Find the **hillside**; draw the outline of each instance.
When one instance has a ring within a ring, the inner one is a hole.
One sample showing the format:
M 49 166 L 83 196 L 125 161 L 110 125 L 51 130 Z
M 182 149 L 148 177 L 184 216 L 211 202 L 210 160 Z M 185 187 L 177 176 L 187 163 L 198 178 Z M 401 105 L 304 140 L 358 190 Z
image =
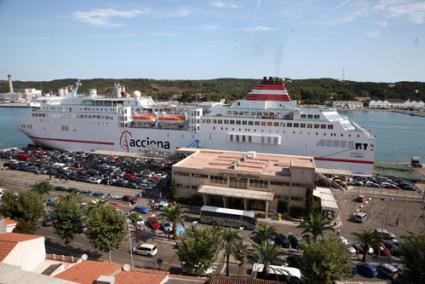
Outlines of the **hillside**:
M 425 83 L 421 82 L 399 82 L 391 84 L 385 83 L 344 81 L 324 78 L 322 79 L 314 79 L 292 80 L 285 83 L 291 96 L 295 99 L 301 99 L 303 103 L 320 104 L 324 103 L 332 92 L 336 94 L 336 99 L 352 99 L 357 96 L 369 96 L 373 99 L 405 99 L 425 100 Z M 258 79 L 242 79 L 224 78 L 222 79 L 200 80 L 164 80 L 142 79 L 120 79 L 121 84 L 125 85 L 127 92 L 131 92 L 135 90 L 140 90 L 143 94 L 148 95 L 160 100 L 165 100 L 174 95 L 179 95 L 179 101 L 188 101 L 199 100 L 203 101 L 224 99 L 229 100 L 241 98 L 258 83 Z M 77 79 L 61 79 L 50 81 L 15 81 L 13 86 L 17 89 L 24 88 L 34 88 L 41 89 L 45 92 L 57 92 L 58 89 L 65 86 L 75 84 Z M 88 92 L 89 89 L 94 88 L 98 89 L 98 94 L 109 94 L 112 90 L 115 79 L 90 79 L 81 81 L 80 92 Z M 7 81 L 0 81 L 0 92 L 7 92 L 8 88 Z

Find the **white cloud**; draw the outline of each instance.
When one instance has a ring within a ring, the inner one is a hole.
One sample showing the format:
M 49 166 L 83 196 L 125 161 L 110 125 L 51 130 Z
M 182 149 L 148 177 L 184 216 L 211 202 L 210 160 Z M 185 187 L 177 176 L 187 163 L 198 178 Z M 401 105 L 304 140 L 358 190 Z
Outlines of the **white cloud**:
M 234 8 L 232 9 L 240 8 L 240 6 L 236 4 L 228 2 L 220 1 L 212 1 L 210 4 L 210 6 L 217 8 Z
M 152 33 L 151 35 L 161 37 L 169 37 L 169 38 L 173 37 L 177 37 L 180 36 L 176 33 L 172 32 L 154 32 L 156 33 Z
M 383 35 L 381 31 L 375 30 L 376 31 L 371 31 L 366 33 L 365 36 L 371 38 L 381 38 Z
M 377 23 L 379 26 L 384 28 L 388 26 L 388 22 L 384 20 L 380 21 L 377 22 Z
M 203 31 L 215 31 L 220 29 L 220 25 L 211 23 L 204 23 L 206 24 L 202 24 L 196 29 Z
M 337 10 L 345 6 L 351 2 L 351 0 L 345 0 L 341 2 L 341 3 L 334 7 L 334 10 Z
M 391 18 L 400 17 L 406 17 L 410 21 L 416 24 L 425 24 L 425 1 L 399 0 L 380 0 L 374 8 L 377 10 L 383 11 L 387 17 L 393 17 Z
M 161 18 L 169 18 L 182 17 L 186 17 L 192 15 L 194 11 L 192 8 L 188 7 L 178 7 L 178 8 L 173 10 L 167 11 L 156 12 L 155 15 L 156 17 Z
M 143 8 L 145 9 L 121 10 L 114 9 L 108 8 L 104 9 L 96 9 L 88 11 L 77 11 L 71 14 L 71 18 L 77 21 L 95 26 L 102 27 L 115 27 L 123 25 L 122 24 L 111 19 L 118 18 L 132 18 L 142 14 L 148 13 L 150 9 Z
M 242 31 L 249 32 L 267 32 L 276 31 L 277 29 L 271 27 L 265 26 L 255 26 L 251 27 L 246 27 L 241 29 Z

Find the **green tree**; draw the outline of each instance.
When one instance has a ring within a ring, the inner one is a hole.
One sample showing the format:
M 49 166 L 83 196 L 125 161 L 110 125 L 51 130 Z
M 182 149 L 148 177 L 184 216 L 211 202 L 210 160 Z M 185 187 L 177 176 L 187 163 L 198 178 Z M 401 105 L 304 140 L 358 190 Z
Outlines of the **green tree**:
M 44 203 L 42 199 L 41 195 L 35 192 L 31 191 L 22 192 L 17 195 L 8 191 L 5 194 L 2 199 L 2 202 L 0 206 L 0 213 L 4 216 L 9 217 L 19 222 L 15 230 L 16 232 L 29 233 L 33 233 L 37 228 L 39 224 L 39 221 L 43 214 L 44 210 Z
M 401 247 L 401 254 L 406 266 L 406 270 L 408 278 L 414 283 L 425 283 L 425 271 L 423 268 L 425 261 L 425 231 L 415 234 L 409 233 L 408 236 L 403 237 L 404 241 Z
M 365 228 L 362 232 L 358 233 L 359 232 L 354 232 L 353 235 L 355 235 L 357 239 L 358 240 L 362 242 L 364 246 L 363 260 L 361 261 L 366 262 L 368 252 L 370 247 L 376 245 L 380 243 L 381 239 L 378 233 L 375 231 L 371 229 L 367 230 Z
M 176 231 L 178 223 L 184 225 L 184 221 L 187 217 L 186 213 L 185 215 L 185 210 L 183 206 L 179 204 L 175 203 L 165 208 L 163 213 L 160 216 L 164 218 L 171 223 L 172 223 L 172 230 L 173 238 L 176 239 L 177 237 Z
M 277 245 L 272 245 L 265 241 L 260 244 L 255 246 L 253 251 L 251 255 L 251 259 L 256 262 L 264 265 L 262 273 L 263 275 L 267 276 L 269 272 L 269 265 L 283 265 L 283 259 L 284 253 L 282 249 Z
M 230 228 L 227 228 L 222 230 L 221 237 L 221 247 L 224 251 L 224 252 L 226 259 L 226 274 L 228 277 L 230 273 L 229 270 L 230 266 L 229 268 L 230 257 L 233 256 L 238 259 L 238 253 L 239 253 L 238 249 L 240 248 L 240 244 L 242 241 L 242 239 L 237 231 Z
M 311 188 L 307 188 L 306 193 L 305 205 L 304 210 L 304 216 L 308 216 L 313 213 L 313 203 L 314 199 L 313 195 L 313 191 Z
M 84 216 L 84 211 L 80 207 L 74 194 L 66 194 L 61 196 L 55 201 L 54 206 L 54 215 L 53 226 L 55 230 L 56 234 L 64 240 L 65 244 L 69 244 L 76 234 L 82 233 L 82 223 Z
M 171 185 L 170 190 L 171 199 L 175 200 L 174 199 L 177 197 L 177 188 L 175 182 L 173 181 Z
M 301 268 L 302 272 L 308 283 L 318 284 L 327 283 L 333 283 L 343 277 L 349 276 L 351 269 L 349 262 L 351 257 L 344 246 L 333 233 L 333 235 L 327 239 L 320 242 L 313 242 L 307 243 L 304 247 L 304 253 L 300 263 L 302 263 Z
M 87 227 L 85 233 L 94 247 L 108 254 L 109 261 L 111 262 L 111 252 L 114 250 L 119 249 L 124 239 L 126 232 L 126 221 L 124 215 L 111 206 L 100 206 L 94 208 L 88 212 Z
M 220 246 L 220 230 L 216 228 L 192 226 L 187 229 L 184 235 L 182 236 L 177 255 L 182 264 L 182 267 L 185 272 L 196 275 L 202 275 L 211 267 L 215 260 Z
M 304 229 L 302 233 L 303 234 L 311 234 L 314 242 L 317 242 L 317 238 L 318 236 L 322 236 L 323 237 L 324 232 L 328 230 L 334 230 L 332 226 L 330 225 L 331 223 L 332 222 L 324 218 L 323 217 L 320 213 L 321 212 L 313 212 L 307 217 L 303 219 L 300 225 L 300 227 Z
M 270 239 L 272 239 L 277 235 L 276 228 L 272 226 L 269 226 L 265 224 L 260 224 L 258 225 L 257 226 L 255 232 L 254 230 L 254 234 L 261 242 L 261 243 L 265 242 Z
M 36 192 L 42 195 L 44 194 L 48 194 L 51 191 L 53 191 L 53 186 L 47 181 L 42 181 L 35 183 L 32 187 L 32 191 Z

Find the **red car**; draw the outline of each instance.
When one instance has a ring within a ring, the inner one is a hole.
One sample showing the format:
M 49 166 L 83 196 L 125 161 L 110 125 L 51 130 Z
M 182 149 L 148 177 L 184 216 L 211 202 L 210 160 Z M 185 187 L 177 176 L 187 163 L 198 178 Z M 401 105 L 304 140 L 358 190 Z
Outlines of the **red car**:
M 107 202 L 116 209 L 120 209 L 120 204 L 116 202 L 112 201 Z
M 148 218 L 148 223 L 151 228 L 155 230 L 159 229 L 160 228 L 160 224 L 155 217 L 152 216 Z
M 122 201 L 131 202 L 131 204 L 135 204 L 136 203 L 138 198 L 135 196 L 125 195 L 122 197 Z
M 366 196 L 363 195 L 359 195 L 355 200 L 356 202 L 363 203 L 367 200 Z

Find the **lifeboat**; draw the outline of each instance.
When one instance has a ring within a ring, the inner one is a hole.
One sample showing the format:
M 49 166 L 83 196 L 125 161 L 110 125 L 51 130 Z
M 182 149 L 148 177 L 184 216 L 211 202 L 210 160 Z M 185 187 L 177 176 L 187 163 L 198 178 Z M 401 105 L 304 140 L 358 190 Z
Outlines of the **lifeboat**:
M 184 122 L 186 120 L 186 116 L 184 115 L 162 115 L 157 118 L 161 121 L 174 122 Z
M 145 121 L 149 121 L 152 122 L 156 121 L 157 117 L 155 114 L 134 114 L 133 116 L 133 120 Z

